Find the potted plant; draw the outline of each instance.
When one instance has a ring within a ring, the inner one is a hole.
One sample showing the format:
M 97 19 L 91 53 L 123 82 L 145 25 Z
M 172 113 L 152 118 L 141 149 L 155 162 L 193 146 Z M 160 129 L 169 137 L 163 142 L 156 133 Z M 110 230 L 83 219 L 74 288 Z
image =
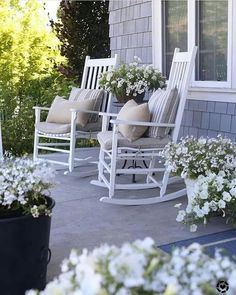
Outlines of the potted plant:
M 34 288 L 43 289 L 46 283 L 46 276 L 47 264 L 50 258 L 49 243 L 49 238 L 51 218 L 51 211 L 55 203 L 53 199 L 46 194 L 46 190 L 51 187 L 54 181 L 54 170 L 45 162 L 38 162 L 34 163 L 31 159 L 25 158 L 6 158 L 0 161 L 0 262 L 0 284 L 1 294 L 18 295 L 24 294 L 27 289 Z
M 31 290 L 25 294 L 30 295 L 52 295 L 57 294 L 80 295 L 97 295 L 101 294 L 108 295 L 167 295 L 190 294 L 202 294 L 206 295 L 217 294 L 216 288 L 218 281 L 223 280 L 227 281 L 229 285 L 229 294 L 235 294 L 236 290 L 236 263 L 227 256 L 223 256 L 218 250 L 213 259 L 206 255 L 200 245 L 195 243 L 186 248 L 178 248 L 174 249 L 171 255 L 166 255 L 160 250 L 156 248 L 154 241 L 150 238 L 147 238 L 142 241 L 138 240 L 131 244 L 127 243 L 120 247 L 104 245 L 89 252 L 85 248 L 82 253 L 73 249 L 71 253 L 69 259 L 64 260 L 62 267 L 62 274 L 47 285 L 45 290 L 41 292 Z
M 152 91 L 156 89 L 161 88 L 165 85 L 165 79 L 160 72 L 151 65 L 138 65 L 141 61 L 138 57 L 134 56 L 135 61 L 133 63 L 120 65 L 120 67 L 112 69 L 100 75 L 99 83 L 100 87 L 111 93 L 115 96 L 119 102 L 124 103 L 131 99 L 141 102 L 145 94 L 145 91 Z
M 232 225 L 236 225 L 236 144 L 229 139 L 219 136 L 216 138 L 200 138 L 188 137 L 181 139 L 179 143 L 170 143 L 166 146 L 161 154 L 165 159 L 165 164 L 168 171 L 175 175 L 180 176 L 185 180 L 188 198 L 188 205 L 186 210 L 180 210 L 177 217 L 177 221 L 182 222 L 190 223 L 190 230 L 194 232 L 197 228 L 196 222 L 200 222 L 207 223 L 207 220 L 216 213 L 220 214 L 224 217 L 227 216 L 227 221 L 231 221 Z

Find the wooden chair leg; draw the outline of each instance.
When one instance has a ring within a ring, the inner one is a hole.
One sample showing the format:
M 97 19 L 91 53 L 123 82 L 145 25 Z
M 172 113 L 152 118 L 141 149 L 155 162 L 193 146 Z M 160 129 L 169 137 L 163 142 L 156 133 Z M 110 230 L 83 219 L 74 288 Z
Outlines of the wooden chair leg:
M 76 119 L 77 115 L 76 112 L 72 112 L 71 119 L 71 126 L 70 143 L 70 150 L 68 163 L 69 165 L 69 172 L 72 172 L 74 168 L 74 161 L 75 153 L 76 135 Z
M 34 143 L 33 158 L 33 159 L 35 162 L 38 158 L 38 149 L 39 139 L 38 132 L 35 128 Z
M 105 154 L 103 150 L 101 148 L 99 154 L 98 170 L 98 180 L 101 181 L 102 181 L 102 177 L 104 169 L 103 166 L 103 161 L 105 161 Z
M 114 125 L 113 130 L 112 147 L 112 156 L 111 160 L 110 177 L 109 194 L 109 198 L 111 198 L 114 196 L 115 190 L 116 172 L 116 161 L 117 161 L 116 157 L 117 153 L 118 135 L 118 126 L 116 125 Z

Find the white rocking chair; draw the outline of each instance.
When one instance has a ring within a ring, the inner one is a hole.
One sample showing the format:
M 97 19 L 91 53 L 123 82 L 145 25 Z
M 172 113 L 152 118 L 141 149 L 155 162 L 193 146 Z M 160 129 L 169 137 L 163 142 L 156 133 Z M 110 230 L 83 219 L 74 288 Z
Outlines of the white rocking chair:
M 187 96 L 188 88 L 194 65 L 197 49 L 195 46 L 191 52 L 181 52 L 176 48 L 174 54 L 168 83 L 167 90 L 177 88 L 179 103 L 177 109 L 175 120 L 173 120 L 174 124 L 170 124 L 151 122 L 147 122 L 118 120 L 114 119 L 110 121 L 113 126 L 113 130 L 99 133 L 98 137 L 100 144 L 100 151 L 98 168 L 99 172 L 98 176 L 98 180 L 91 181 L 92 184 L 99 186 L 108 188 L 109 192 L 109 197 L 101 197 L 100 201 L 108 203 L 123 205 L 137 205 L 157 203 L 174 199 L 186 194 L 186 189 L 181 189 L 172 193 L 166 194 L 167 185 L 179 181 L 179 177 L 170 177 L 169 173 L 163 167 L 156 167 L 156 163 L 160 152 L 169 141 L 177 142 Z M 156 138 L 143 137 L 135 141 L 130 144 L 118 131 L 118 124 L 125 124 L 135 126 L 145 126 L 164 127 L 173 129 L 168 139 L 159 140 Z M 161 190 L 159 196 L 143 198 L 131 197 L 126 198 L 115 196 L 115 190 L 139 190 L 158 187 Z M 143 183 L 117 183 L 120 176 L 125 174 L 132 175 L 144 175 L 145 179 Z M 120 168 L 120 163 L 128 160 L 135 161 L 145 161 L 147 165 L 144 168 L 140 167 L 125 168 L 124 165 Z M 163 174 L 162 180 L 157 180 L 154 174 Z
M 38 128 L 40 121 L 40 117 L 41 111 L 49 111 L 49 108 L 35 106 L 37 107 L 34 107 L 35 111 L 35 127 L 34 150 L 33 156 L 34 160 L 39 159 L 39 150 L 45 150 L 49 151 L 65 153 L 69 155 L 67 162 L 60 161 L 56 161 L 51 159 L 46 159 L 50 162 L 57 164 L 64 165 L 69 167 L 69 171 L 72 172 L 75 166 L 74 162 L 77 161 L 87 163 L 91 161 L 91 156 L 84 159 L 79 158 L 75 158 L 75 151 L 76 139 L 80 138 L 91 139 L 96 139 L 97 133 L 102 130 L 102 123 L 100 119 L 94 124 L 93 131 L 89 130 L 80 130 L 76 127 L 76 123 L 77 115 L 80 110 L 71 109 L 71 123 L 69 132 L 60 133 L 56 132 L 54 133 L 50 132 L 50 133 L 45 132 Z M 86 57 L 83 74 L 82 78 L 81 89 L 99 89 L 99 84 L 98 82 L 100 74 L 107 71 L 116 66 L 117 62 L 117 54 L 112 58 L 92 59 L 88 56 Z M 104 97 L 101 105 L 101 109 L 96 111 L 108 112 L 110 108 L 111 100 L 111 94 L 105 92 Z M 44 138 L 56 140 L 57 142 L 40 143 L 40 138 Z M 69 149 L 60 148 L 60 147 L 69 146 Z M 59 142 L 57 140 L 63 141 L 65 142 Z M 95 114 L 97 112 L 90 112 Z

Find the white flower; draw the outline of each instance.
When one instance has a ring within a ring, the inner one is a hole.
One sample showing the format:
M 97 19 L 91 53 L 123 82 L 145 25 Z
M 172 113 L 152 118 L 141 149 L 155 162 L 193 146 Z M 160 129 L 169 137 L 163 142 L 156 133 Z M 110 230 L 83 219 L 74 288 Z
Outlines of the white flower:
M 225 208 L 226 206 L 226 205 L 225 201 L 221 200 L 218 202 L 219 209 L 220 208 Z
M 196 224 L 192 224 L 190 227 L 190 232 L 196 232 L 197 228 L 197 225 Z
M 173 206 L 176 208 L 180 208 L 182 205 L 182 203 L 178 203 Z
M 38 208 L 35 204 L 31 209 L 31 213 L 33 217 L 38 218 L 40 214 L 38 210 Z
M 236 187 L 232 187 L 234 188 L 230 189 L 230 191 L 229 191 L 232 196 L 235 197 L 236 197 Z
M 206 144 L 207 140 L 206 139 L 201 137 L 201 138 L 198 139 L 198 142 L 203 145 Z
M 185 216 L 186 216 L 186 212 L 184 210 L 180 210 L 178 213 L 177 217 L 176 218 L 177 223 L 178 222 L 182 222 L 183 221 Z
M 235 289 L 236 291 L 236 269 L 234 269 L 230 275 L 229 278 L 228 282 L 230 286 L 230 288 Z
M 230 194 L 231 193 L 229 193 L 225 191 L 224 191 L 222 195 L 223 195 L 223 200 L 229 202 L 230 202 L 232 198 Z

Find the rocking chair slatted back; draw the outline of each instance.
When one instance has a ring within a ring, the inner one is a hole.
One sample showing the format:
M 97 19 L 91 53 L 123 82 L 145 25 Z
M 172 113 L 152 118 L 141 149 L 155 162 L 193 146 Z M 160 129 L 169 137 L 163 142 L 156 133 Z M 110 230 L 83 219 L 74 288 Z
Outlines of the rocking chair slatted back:
M 197 50 L 196 46 L 189 52 L 179 52 L 179 48 L 175 49 L 168 83 L 167 90 L 176 87 L 178 90 L 179 100 L 179 104 L 176 116 L 175 122 L 176 126 L 173 131 L 172 136 L 172 141 L 177 141 L 181 124 L 182 119 L 188 91 L 188 85 L 189 85 L 192 73 L 191 69 L 193 68 Z
M 90 59 L 90 56 L 87 56 L 85 60 L 84 70 L 82 78 L 81 88 L 84 89 L 99 89 L 99 78 L 101 74 L 110 70 L 117 64 L 117 53 L 113 58 L 109 58 L 109 61 L 107 58 L 95 59 Z M 101 112 L 105 112 L 106 110 L 110 111 L 111 98 L 111 94 L 105 93 L 104 99 L 101 108 Z

